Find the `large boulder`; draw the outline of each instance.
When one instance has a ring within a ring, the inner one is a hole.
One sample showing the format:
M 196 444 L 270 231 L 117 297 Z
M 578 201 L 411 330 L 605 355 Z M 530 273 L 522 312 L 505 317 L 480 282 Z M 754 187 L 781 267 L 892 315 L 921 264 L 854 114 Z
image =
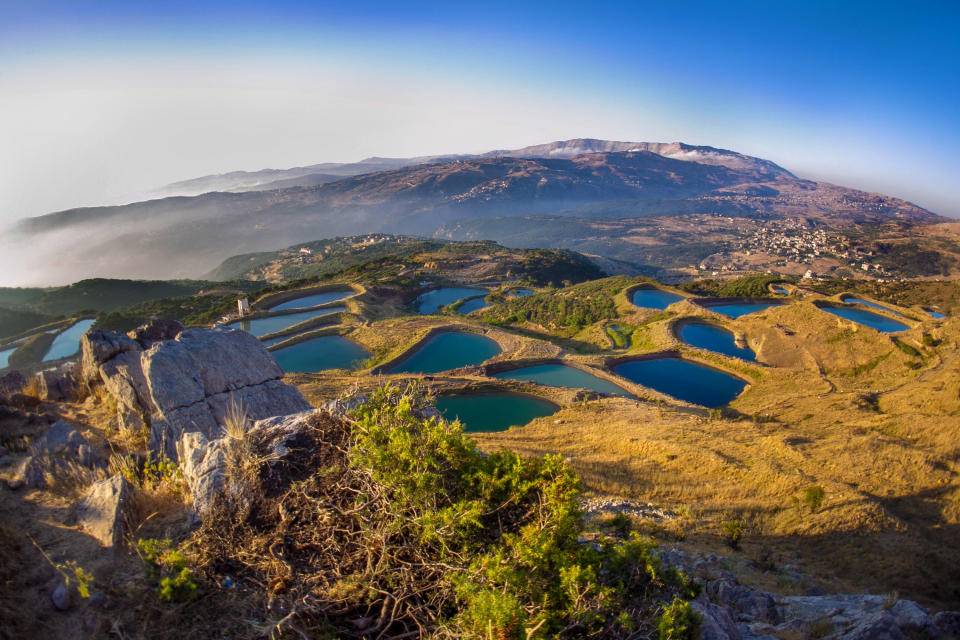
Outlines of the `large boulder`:
M 250 421 L 309 410 L 311 406 L 296 389 L 281 382 L 284 372 L 259 340 L 247 332 L 226 328 L 181 330 L 176 324 L 140 328 L 127 337 L 91 331 L 84 339 L 84 368 L 96 366 L 99 377 L 117 401 L 119 426 L 124 429 L 150 428 L 150 448 L 176 458 L 177 444 L 185 432 L 202 432 L 210 440 L 216 439 L 224 429 L 229 415 L 239 409 Z
M 110 478 L 95 483 L 88 489 L 75 506 L 74 515 L 76 523 L 87 533 L 95 538 L 105 547 L 115 547 L 121 544 L 124 533 L 127 529 L 127 519 L 132 497 L 132 488 L 122 475 L 116 475 Z

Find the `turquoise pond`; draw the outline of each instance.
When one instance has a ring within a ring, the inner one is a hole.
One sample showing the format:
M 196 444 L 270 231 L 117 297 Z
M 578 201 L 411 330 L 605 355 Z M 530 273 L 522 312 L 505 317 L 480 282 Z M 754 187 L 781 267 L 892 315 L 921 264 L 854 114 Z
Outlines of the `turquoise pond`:
M 658 309 L 664 309 L 668 306 L 684 298 L 681 296 L 654 288 L 639 288 L 634 291 L 632 295 L 632 303 L 636 306 L 643 308 Z
M 775 300 L 768 302 L 725 303 L 715 304 L 711 303 L 704 306 L 710 310 L 727 316 L 733 318 L 737 318 L 744 315 L 761 311 L 781 304 Z
M 436 312 L 440 307 L 445 306 L 462 299 L 469 297 L 488 293 L 485 290 L 473 288 L 440 288 L 422 294 L 415 299 L 413 303 L 413 307 L 419 314 L 431 314 Z
M 755 353 L 750 349 L 737 347 L 734 334 L 723 328 L 711 324 L 695 322 L 689 322 L 681 325 L 678 333 L 680 340 L 691 346 L 715 352 L 749 361 L 755 361 Z
M 409 357 L 395 367 L 390 369 L 388 373 L 419 373 L 430 374 L 466 366 L 478 365 L 499 354 L 501 350 L 497 343 L 489 338 L 476 334 L 457 332 L 445 332 L 433 336 L 426 341 Z
M 0 351 L 0 370 L 8 366 L 9 356 L 16 351 L 17 347 L 10 348 Z
M 268 308 L 273 311 L 308 308 L 344 299 L 355 294 L 353 290 L 346 291 L 332 291 L 319 293 L 287 301 Z
M 483 297 L 478 297 L 466 301 L 457 308 L 457 313 L 464 315 L 490 306 Z
M 353 342 L 338 335 L 330 335 L 312 339 L 271 352 L 285 372 L 313 373 L 330 369 L 353 369 L 371 355 L 367 350 Z
M 548 386 L 575 388 L 581 388 L 609 395 L 616 395 L 632 397 L 627 391 L 613 383 L 576 368 L 560 364 L 547 364 L 519 368 L 498 373 L 492 376 L 499 379 L 506 379 L 520 381 L 529 381 Z
M 825 306 L 820 308 L 824 311 L 843 318 L 851 320 L 865 326 L 871 327 L 881 332 L 888 333 L 903 331 L 909 328 L 905 325 L 892 319 L 861 309 L 854 307 L 839 307 Z
M 229 326 L 242 329 L 258 337 L 281 331 L 312 318 L 346 311 L 346 307 L 331 307 L 322 309 L 282 315 L 233 322 Z
M 86 319 L 78 322 L 57 335 L 43 359 L 43 362 L 53 361 L 72 356 L 78 352 L 80 348 L 80 339 L 93 324 L 95 319 Z
M 665 357 L 653 359 L 625 362 L 614 367 L 614 372 L 636 383 L 684 401 L 710 408 L 726 405 L 740 394 L 746 386 L 746 382 L 736 377 L 709 367 L 678 358 Z
M 549 416 L 557 411 L 558 407 L 552 403 L 537 397 L 525 394 L 500 392 L 496 393 L 452 395 L 439 397 L 436 402 L 436 408 L 449 422 L 458 418 L 464 427 L 464 432 L 485 432 L 502 431 L 514 426 L 524 425 L 537 418 Z
M 881 310 L 903 318 L 903 314 L 900 313 L 876 303 L 861 299 L 849 297 L 842 300 L 845 303 L 863 305 L 872 307 Z

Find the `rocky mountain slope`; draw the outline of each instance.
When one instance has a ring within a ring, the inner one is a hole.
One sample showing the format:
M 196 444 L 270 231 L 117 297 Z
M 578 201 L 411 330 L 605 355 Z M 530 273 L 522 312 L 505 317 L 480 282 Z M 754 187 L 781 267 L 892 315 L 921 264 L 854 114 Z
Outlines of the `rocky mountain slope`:
M 801 218 L 810 223 L 837 227 L 898 221 L 920 223 L 942 221 L 938 216 L 903 200 L 800 179 L 771 162 L 723 150 L 679 144 L 620 143 L 576 140 L 509 152 L 494 152 L 478 157 L 429 162 L 347 177 L 323 184 L 237 193 L 207 193 L 194 197 L 173 197 L 121 206 L 75 209 L 24 220 L 6 235 L 8 260 L 39 245 L 54 251 L 69 247 L 70 264 L 37 264 L 30 276 L 52 280 L 82 276 L 177 277 L 200 275 L 233 254 L 273 249 L 310 239 L 374 232 L 432 235 L 440 227 L 462 219 L 551 213 L 623 218 L 623 204 L 645 216 L 675 216 L 696 213 L 717 213 L 734 217 Z M 325 173 L 360 170 L 325 167 Z M 326 180 L 308 173 L 301 177 L 310 181 Z M 365 166 L 378 166 L 379 158 Z

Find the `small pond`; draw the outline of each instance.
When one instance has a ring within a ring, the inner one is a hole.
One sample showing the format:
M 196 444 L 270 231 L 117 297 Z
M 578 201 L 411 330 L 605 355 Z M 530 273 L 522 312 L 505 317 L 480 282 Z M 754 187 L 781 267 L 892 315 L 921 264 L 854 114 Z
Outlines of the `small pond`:
M 636 383 L 688 402 L 710 408 L 714 408 L 726 405 L 742 392 L 747 383 L 739 378 L 715 369 L 689 361 L 673 357 L 663 357 L 652 359 L 625 362 L 614 367 L 614 372 Z
M 680 340 L 689 345 L 698 348 L 708 350 L 749 361 L 755 361 L 755 353 L 748 348 L 737 347 L 734 334 L 724 328 L 711 324 L 696 322 L 683 323 L 678 332 Z
M 312 339 L 271 352 L 285 372 L 313 373 L 329 369 L 353 369 L 371 355 L 367 350 L 353 342 L 338 335 L 329 335 Z
M 507 292 L 507 297 L 510 298 L 522 297 L 534 294 L 535 292 L 534 290 L 525 288 L 517 288 L 511 289 Z
M 43 362 L 53 361 L 72 356 L 78 352 L 80 348 L 80 339 L 93 324 L 95 319 L 85 319 L 76 323 L 56 336 L 47 353 L 43 358 Z
M 664 309 L 671 304 L 684 299 L 682 296 L 654 288 L 638 288 L 633 292 L 631 300 L 634 305 L 642 308 L 659 309 Z
M 581 388 L 610 395 L 633 397 L 630 393 L 613 383 L 582 370 L 561 364 L 547 364 L 524 367 L 494 374 L 494 378 L 522 381 L 530 381 L 547 386 L 574 388 Z
M 781 304 L 777 301 L 771 301 L 769 302 L 754 302 L 732 303 L 721 303 L 717 304 L 711 303 L 704 306 L 710 310 L 714 311 L 732 318 L 737 318 L 744 315 L 761 311 Z
M 8 366 L 9 358 L 16 350 L 19 347 L 14 347 L 0 351 L 0 370 Z
M 909 328 L 907 326 L 895 320 L 861 309 L 854 307 L 844 307 L 822 306 L 822 310 L 837 316 L 845 318 L 866 326 L 871 327 L 883 333 L 889 333 L 903 331 Z
M 471 313 L 471 312 L 486 308 L 491 305 L 481 296 L 466 301 L 456 309 L 458 314 L 465 315 Z
M 900 313 L 891 309 L 870 301 L 851 297 L 843 298 L 844 303 L 863 305 L 872 307 L 890 313 L 899 317 L 903 317 L 904 316 Z
M 936 319 L 943 319 L 947 317 L 945 314 L 933 310 L 929 310 L 929 309 L 925 311 L 932 317 Z
M 355 292 L 350 289 L 345 291 L 331 291 L 319 293 L 286 301 L 274 306 L 268 308 L 273 311 L 308 308 L 340 300 L 352 296 Z
M 389 373 L 419 373 L 430 374 L 466 366 L 478 365 L 502 352 L 499 345 L 492 339 L 477 334 L 458 332 L 447 332 L 434 335 L 425 342 L 408 358 L 389 371 Z
M 459 419 L 464 427 L 464 432 L 484 432 L 503 431 L 512 426 L 524 425 L 537 418 L 553 415 L 558 409 L 557 405 L 532 395 L 503 392 L 490 393 L 452 395 L 439 397 L 436 402 L 437 409 L 448 421 Z
M 283 315 L 272 316 L 247 320 L 242 320 L 231 323 L 229 326 L 242 329 L 258 337 L 283 330 L 312 318 L 346 311 L 346 307 L 330 307 L 327 308 Z
M 413 303 L 413 307 L 419 314 L 431 314 L 436 312 L 440 307 L 445 306 L 462 299 L 480 294 L 487 294 L 485 290 L 473 288 L 440 288 L 422 294 L 415 299 Z
M 773 285 L 771 288 L 774 292 L 783 295 L 789 295 L 789 291 L 782 287 Z

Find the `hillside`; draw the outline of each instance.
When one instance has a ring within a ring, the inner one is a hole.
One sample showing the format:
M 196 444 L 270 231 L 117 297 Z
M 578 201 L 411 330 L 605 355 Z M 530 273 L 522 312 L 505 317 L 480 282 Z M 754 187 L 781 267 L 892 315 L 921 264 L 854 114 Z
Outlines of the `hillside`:
M 315 238 L 378 232 L 417 235 L 446 234 L 451 225 L 466 219 L 542 214 L 597 218 L 648 217 L 656 219 L 716 214 L 738 219 L 800 220 L 809 225 L 839 228 L 889 223 L 926 224 L 943 220 L 931 213 L 900 199 L 799 179 L 771 162 L 728 151 L 680 144 L 606 143 L 599 141 L 571 141 L 518 151 L 520 158 L 493 152 L 486 157 L 443 158 L 318 184 L 315 175 L 310 185 L 234 193 L 207 193 L 198 196 L 166 198 L 122 206 L 75 209 L 21 221 L 4 239 L 13 274 L 27 247 L 40 243 L 52 249 L 70 246 L 71 265 L 44 263 L 29 272 L 32 280 L 62 280 L 67 275 L 147 278 L 198 277 L 234 254 L 263 252 Z M 627 247 L 615 257 L 635 264 L 651 262 Z M 555 246 L 568 246 L 580 236 L 566 235 L 551 243 Z M 629 150 L 574 154 L 578 151 L 630 146 Z M 702 238 L 686 235 L 687 241 L 702 242 Z

